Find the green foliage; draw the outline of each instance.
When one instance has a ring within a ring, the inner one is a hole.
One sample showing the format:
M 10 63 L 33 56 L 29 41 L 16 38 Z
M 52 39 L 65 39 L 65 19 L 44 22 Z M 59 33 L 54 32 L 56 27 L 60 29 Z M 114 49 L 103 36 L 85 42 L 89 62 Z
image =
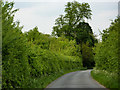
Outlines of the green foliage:
M 118 71 L 118 64 L 119 60 L 118 55 L 119 57 L 118 51 L 119 47 L 118 49 L 118 31 L 120 26 L 119 19 L 117 19 L 113 22 L 112 22 L 110 27 L 106 30 L 105 29 L 102 35 L 102 42 L 98 43 L 96 46 L 95 51 L 96 55 L 95 56 L 96 68 L 109 71 L 109 72 L 113 72 L 117 73 Z
M 95 64 L 96 62 L 95 66 L 96 66 L 92 72 L 91 75 L 92 73 L 93 78 L 99 82 L 100 83 L 104 85 L 105 87 L 111 89 L 109 90 L 118 89 L 119 87 L 118 85 L 120 84 L 119 77 L 120 73 L 119 72 L 119 61 L 120 63 L 119 54 L 119 40 L 118 40 L 120 24 L 120 17 L 119 17 L 113 21 L 108 29 L 104 30 L 103 29 L 102 38 L 102 42 L 99 43 L 95 45 L 96 47 L 94 48 L 95 56 Z
M 83 49 L 82 46 L 83 43 L 89 42 L 89 46 L 90 48 L 94 47 L 94 44 L 97 43 L 97 39 L 95 39 L 95 36 L 94 36 L 91 28 L 89 24 L 85 22 L 85 19 L 91 19 L 91 14 L 92 16 L 90 6 L 88 3 L 80 3 L 76 1 L 72 1 L 74 2 L 68 2 L 66 6 L 65 4 L 65 15 L 61 15 L 56 19 L 55 26 L 53 28 L 52 35 L 54 35 L 60 37 L 64 37 L 66 38 L 71 42 L 70 40 L 75 40 L 75 41 L 77 44 L 74 49 L 74 46 L 67 49 L 68 50 L 64 49 L 66 50 L 64 51 L 69 51 L 67 52 L 68 54 L 71 49 L 75 51 L 75 52 L 72 53 L 78 52 L 76 54 L 80 53 L 79 57 L 80 56 L 84 57 L 83 59 L 82 57 L 84 64 L 88 63 L 92 63 L 90 62 L 94 60 L 92 59 L 91 61 L 90 59 L 86 61 L 85 59 L 84 61 L 85 57 L 85 53 L 86 54 L 90 57 L 93 57 L 92 53 L 92 49 L 91 52 L 89 49 L 90 53 L 88 52 L 83 52 L 85 51 L 88 49 L 86 47 L 86 50 L 85 50 L 85 46 L 83 51 L 82 49 Z M 76 48 L 77 50 L 75 50 Z M 92 56 L 90 56 L 91 54 Z M 78 45 L 80 46 L 77 46 Z M 61 48 L 60 49 L 61 51 Z
M 3 15 L 2 24 L 2 33 L 3 31 L 2 36 L 3 36 L 2 47 L 3 52 L 2 53 L 2 61 L 3 59 L 2 63 L 3 67 L 2 69 L 2 73 L 3 85 L 2 83 L 3 88 L 10 88 L 22 86 L 22 83 L 28 83 L 26 82 L 29 77 L 28 78 L 30 69 L 29 67 L 27 57 L 26 59 L 27 53 L 27 49 L 26 42 L 19 27 L 13 22 L 13 18 L 14 14 L 13 16 L 15 10 L 12 11 L 13 6 L 13 2 L 9 3 L 5 2 L 7 3 L 2 7 L 2 17 Z
M 28 42 L 32 42 L 34 44 L 39 45 L 39 47 L 41 47 L 43 49 L 49 49 L 50 38 L 49 40 L 50 35 L 44 34 L 43 34 L 39 32 L 37 27 L 33 28 L 33 30 L 29 30 L 31 31 L 25 33 L 26 39 L 27 37 Z
M 80 48 L 78 44 L 77 46 L 75 40 L 72 40 L 70 41 L 64 37 L 59 37 L 57 38 L 51 38 L 50 45 L 49 49 L 53 51 L 62 53 L 63 55 L 76 56 L 81 56 L 81 54 L 79 54 L 79 52 Z
M 76 29 L 79 24 L 79 23 L 83 22 L 85 18 L 87 19 L 91 19 L 91 14 L 92 16 L 91 12 L 90 7 L 88 3 L 82 3 L 82 4 L 76 1 L 72 1 L 74 2 L 68 2 L 66 6 L 65 4 L 66 7 L 64 13 L 65 11 L 65 15 L 60 15 L 60 17 L 56 19 L 55 25 L 57 25 L 53 27 L 53 31 L 52 34 L 57 36 L 59 37 L 63 35 L 64 36 L 70 40 L 73 39 L 71 40 L 75 39 L 76 35 Z
M 109 90 L 115 90 L 113 89 L 118 90 L 119 90 L 118 87 L 119 89 L 119 85 L 120 83 L 118 78 L 118 74 L 112 73 L 110 73 L 104 70 L 97 70 L 94 68 L 95 69 L 91 72 L 91 76 L 96 80 L 107 88 L 109 88 Z
M 82 47 L 83 53 L 82 54 L 83 66 L 86 67 L 90 68 L 94 67 L 95 61 L 94 63 L 94 58 L 93 54 L 92 47 L 89 47 L 89 43 L 88 42 L 85 44 L 83 43 Z
M 29 59 L 28 58 L 29 62 L 29 63 L 32 69 L 31 74 L 31 76 L 39 77 L 43 75 L 50 75 L 52 73 L 56 73 L 60 71 L 65 69 L 66 70 L 82 67 L 82 65 L 81 61 L 79 57 L 71 56 L 66 56 L 59 54 L 56 53 L 51 51 L 39 48 L 37 45 L 32 45 L 31 47 L 31 51 L 29 53 L 29 57 L 28 55 Z M 76 64 L 73 64 L 74 61 Z
M 61 53 L 65 55 L 74 56 L 81 56 L 79 53 L 80 48 L 79 45 L 76 44 L 75 40 L 72 40 L 70 41 L 64 37 L 58 37 L 58 38 L 50 36 L 50 35 L 40 33 L 39 31 L 38 33 L 38 28 L 33 28 L 35 29 L 28 31 L 30 32 L 27 32 L 24 34 L 27 38 L 29 43 L 30 42 L 34 44 L 39 46 L 40 48 L 49 50 L 59 53 Z
M 89 24 L 84 22 L 80 22 L 77 26 L 76 30 L 75 31 L 76 34 L 75 39 L 78 45 L 79 44 L 89 42 L 89 46 L 92 46 L 90 47 L 94 46 L 95 43 L 97 43 L 97 39 L 95 39 L 95 35 L 94 37 L 93 32 Z
M 62 72 L 67 70 L 69 71 L 75 69 L 76 69 L 80 70 L 82 67 L 82 60 L 78 52 L 79 52 L 79 47 L 80 46 L 76 45 L 75 41 L 70 41 L 67 39 L 62 37 L 56 38 L 46 34 L 43 34 L 39 32 L 37 27 L 34 28 L 28 32 L 24 33 L 21 32 L 22 28 L 22 27 L 19 26 L 19 22 L 14 22 L 14 13 L 18 10 L 13 10 L 13 6 L 14 4 L 12 1 L 11 3 L 5 2 L 6 3 L 2 3 L 2 17 L 3 15 L 2 23 L 2 36 L 3 40 L 2 45 L 3 43 L 2 51 L 3 49 L 2 56 L 2 81 L 2 87 L 5 88 L 26 88 L 31 86 L 38 77 L 41 80 L 44 80 L 41 78 L 45 77 Z M 41 81 L 41 87 L 43 87 L 43 82 Z
M 25 37 L 26 36 L 28 40 L 28 44 L 30 47 L 28 58 L 30 66 L 31 66 L 31 76 L 35 77 L 39 77 L 43 75 L 50 75 L 52 73 L 57 73 L 59 71 L 64 70 L 68 70 L 70 69 L 82 67 L 82 61 L 77 52 L 76 53 L 77 49 L 76 47 L 78 47 L 75 42 L 76 41 L 70 41 L 67 39 L 63 37 L 59 37 L 59 38 L 52 37 L 48 35 L 43 34 L 38 32 L 38 31 L 34 29 L 30 31 L 26 33 L 25 32 Z M 34 35 L 38 35 L 37 36 L 35 39 L 34 36 Z M 34 40 L 32 39 L 34 38 Z M 39 45 L 38 43 L 39 41 Z

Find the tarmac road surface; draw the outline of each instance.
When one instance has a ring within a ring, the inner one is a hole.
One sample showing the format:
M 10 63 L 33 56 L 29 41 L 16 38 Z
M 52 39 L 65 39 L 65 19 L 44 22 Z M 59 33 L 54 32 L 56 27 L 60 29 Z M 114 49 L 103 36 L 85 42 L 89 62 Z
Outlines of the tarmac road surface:
M 90 74 L 91 70 L 82 70 L 80 71 L 72 72 L 64 75 L 60 77 L 47 86 L 47 89 L 54 88 L 58 88 L 56 89 L 63 88 L 89 88 L 91 90 L 92 88 L 94 89 L 97 88 L 95 89 L 101 88 L 102 90 L 104 90 L 102 89 L 107 90 L 104 86 L 100 85 L 97 81 L 93 80 Z

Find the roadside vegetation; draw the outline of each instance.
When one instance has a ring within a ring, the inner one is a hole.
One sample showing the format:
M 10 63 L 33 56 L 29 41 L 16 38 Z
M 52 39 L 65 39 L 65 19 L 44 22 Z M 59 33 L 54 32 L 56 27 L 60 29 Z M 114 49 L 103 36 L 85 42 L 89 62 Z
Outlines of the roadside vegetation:
M 107 88 L 111 90 L 116 89 L 120 86 L 117 85 L 119 85 L 118 81 L 119 82 L 118 74 L 114 73 L 110 73 L 105 70 L 99 70 L 93 69 L 95 70 L 91 71 L 91 75 L 94 79 Z
M 3 38 L 2 45 L 2 88 L 44 88 L 51 82 L 60 76 L 68 72 L 85 69 L 85 67 L 83 67 L 83 60 L 82 56 L 81 51 L 82 50 L 80 46 L 81 42 L 76 43 L 76 39 L 72 38 L 74 39 L 67 38 L 63 35 L 65 34 L 59 34 L 62 36 L 56 36 L 55 34 L 57 31 L 55 28 L 53 31 L 54 35 L 43 34 L 38 30 L 37 26 L 27 32 L 23 33 L 22 30 L 23 26 L 20 26 L 20 22 L 18 21 L 15 22 L 14 19 L 15 12 L 19 11 L 18 10 L 18 9 L 13 10 L 14 4 L 13 2 L 2 2 L 2 40 Z M 77 5 L 81 7 L 83 13 L 88 11 L 89 12 L 85 15 L 81 14 L 82 17 L 86 16 L 86 18 L 88 13 L 88 15 L 90 19 L 90 15 L 89 10 L 90 12 L 88 3 L 82 4 L 81 4 L 77 2 L 69 2 L 66 7 L 67 14 L 68 12 L 68 7 L 73 5 L 73 6 Z M 89 41 L 93 39 L 92 32 L 89 25 L 85 23 L 81 23 L 80 25 L 83 24 L 87 26 L 88 28 L 88 32 L 86 32 L 84 27 L 84 31 L 80 31 L 82 32 L 89 35 L 89 37 L 84 37 L 87 44 L 82 41 L 85 45 L 84 50 L 86 50 L 91 47 L 88 46 L 89 44 Z M 59 30 L 57 30 L 61 32 L 62 30 L 60 27 Z M 67 18 L 63 20 L 68 20 L 68 18 Z M 77 6 L 75 10 L 77 10 Z M 70 10 L 72 11 L 71 7 Z M 88 50 L 90 50 L 92 53 L 91 49 Z M 75 28 L 77 28 L 76 25 Z M 88 33 L 91 32 L 91 34 Z M 82 33 L 81 36 L 83 36 Z M 73 35 L 75 34 L 74 32 Z M 87 69 L 87 64 L 86 67 Z
M 92 74 L 93 78 L 102 84 L 106 87 L 110 89 L 114 88 L 118 88 L 120 84 L 119 78 L 120 74 L 119 69 L 120 71 L 119 66 L 120 65 L 119 62 L 120 62 L 119 53 L 120 48 L 119 47 L 119 37 L 118 39 L 119 35 L 120 23 L 120 19 L 118 16 L 117 19 L 114 20 L 111 24 L 109 28 L 105 30 L 103 30 L 102 37 L 102 42 L 96 44 L 96 47 L 94 48 L 95 56 L 95 67 L 92 72 Z
M 90 25 L 88 25 L 90 24 L 84 21 L 87 19 L 91 19 L 92 12 L 88 3 L 80 3 L 76 1 L 72 1 L 74 2 L 68 2 L 65 6 L 65 11 L 64 9 L 65 14 L 58 17 L 55 22 L 55 26 L 53 26 L 53 30 L 51 35 L 47 34 L 44 34 L 40 32 L 37 26 L 27 32 L 23 33 L 22 30 L 23 26 L 20 26 L 20 22 L 18 21 L 14 21 L 14 16 L 18 9 L 13 10 L 14 4 L 13 2 L 2 2 L 1 7 L 2 5 L 2 63 L 2 88 L 44 88 L 50 83 L 54 80 L 63 75 L 69 72 L 91 68 L 95 67 L 92 72 L 92 76 L 101 83 L 101 80 L 103 80 L 103 85 L 104 85 L 108 88 L 116 88 L 118 83 L 115 81 L 119 78 L 117 77 L 118 73 L 118 59 L 119 61 L 118 54 L 118 29 L 120 26 L 119 19 L 117 19 L 111 24 L 110 28 L 107 29 L 103 31 L 102 36 L 102 42 L 98 42 L 94 35 Z M 106 86 L 106 83 L 108 83 L 108 86 Z M 114 77 L 115 79 L 112 78 Z

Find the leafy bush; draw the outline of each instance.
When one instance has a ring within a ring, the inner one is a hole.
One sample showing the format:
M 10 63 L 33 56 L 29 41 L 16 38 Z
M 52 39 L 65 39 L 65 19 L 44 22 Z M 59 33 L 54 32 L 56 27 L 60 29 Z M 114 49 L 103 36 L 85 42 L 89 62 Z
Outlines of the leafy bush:
M 77 67 L 80 68 L 82 67 L 82 60 L 80 60 L 80 57 L 71 56 L 67 56 L 53 52 L 48 50 L 42 49 L 36 45 L 33 45 L 31 48 L 30 52 L 28 56 L 29 63 L 32 69 L 31 74 L 31 76 L 39 77 L 43 75 L 45 75 L 45 76 L 50 74 L 53 73 L 61 71 L 63 69 L 67 70 L 77 68 Z
M 50 42 L 49 49 L 50 50 L 54 51 L 58 53 L 62 53 L 64 55 L 73 56 L 77 56 L 81 57 L 81 55 L 79 51 L 80 51 L 80 46 L 76 44 L 75 40 L 72 40 L 70 41 L 64 37 L 59 37 L 57 38 L 51 38 Z
M 22 27 L 19 26 L 19 22 L 14 22 L 14 13 L 18 10 L 13 10 L 13 6 L 14 4 L 12 1 L 11 3 L 5 2 L 7 3 L 2 3 L 2 17 L 3 15 L 2 22 L 2 36 L 3 40 L 2 45 L 3 43 L 2 52 L 2 87 L 5 88 L 26 88 L 33 84 L 35 79 L 36 81 L 36 78 L 40 78 L 49 76 L 50 75 L 56 74 L 63 71 L 68 70 L 76 69 L 80 70 L 81 67 L 82 69 L 82 61 L 80 55 L 77 53 L 76 52 L 78 47 L 73 40 L 69 42 L 67 39 L 63 38 L 56 38 L 49 35 L 43 34 L 38 32 L 38 28 L 36 27 L 28 32 L 24 33 L 21 32 L 22 28 Z M 33 80 L 33 81 L 31 80 L 32 78 Z M 41 85 L 42 87 L 42 82 Z M 55 43 L 54 41 L 55 39 Z
M 27 49 L 26 40 L 23 36 L 22 32 L 21 31 L 21 27 L 19 27 L 19 23 L 17 23 L 13 22 L 14 13 L 18 10 L 13 10 L 12 12 L 13 4 L 15 4 L 11 2 L 11 3 L 6 2 L 5 5 L 3 3 L 2 10 L 2 17 L 3 15 L 2 20 L 2 39 L 3 37 L 2 46 L 2 80 L 3 78 L 2 83 L 3 81 L 2 86 L 4 88 L 10 88 L 22 86 L 23 86 L 25 82 L 26 84 L 29 77 L 30 68 L 28 63 L 27 54 Z
M 95 51 L 96 55 L 95 56 L 96 68 L 103 70 L 108 70 L 106 71 L 118 73 L 118 64 L 119 60 L 118 55 L 119 57 L 118 52 L 118 48 L 119 50 L 118 45 L 118 31 L 120 26 L 119 19 L 117 19 L 113 22 L 112 22 L 111 26 L 107 29 L 103 31 L 104 33 L 102 35 L 102 42 L 100 42 L 100 43 L 96 45 Z

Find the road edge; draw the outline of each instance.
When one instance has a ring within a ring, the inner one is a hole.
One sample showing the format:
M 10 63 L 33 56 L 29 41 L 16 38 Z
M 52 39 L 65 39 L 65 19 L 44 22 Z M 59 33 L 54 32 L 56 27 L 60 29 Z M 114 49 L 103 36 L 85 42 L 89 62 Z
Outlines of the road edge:
M 104 88 L 108 90 L 111 90 L 107 88 L 103 85 L 94 79 L 91 74 L 92 70 L 90 72 L 90 78 L 94 81 L 100 85 Z

